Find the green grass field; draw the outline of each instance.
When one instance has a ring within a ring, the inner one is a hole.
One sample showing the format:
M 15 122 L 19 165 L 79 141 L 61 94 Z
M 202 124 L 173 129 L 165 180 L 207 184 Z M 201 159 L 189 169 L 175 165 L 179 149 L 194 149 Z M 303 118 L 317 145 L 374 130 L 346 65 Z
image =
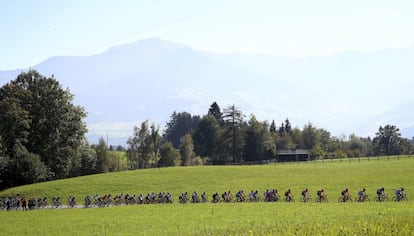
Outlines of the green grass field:
M 309 188 L 313 198 L 318 188 L 324 188 L 331 203 L 324 204 L 306 203 L 235 203 L 203 204 L 139 205 L 119 207 L 84 209 L 67 209 L 8 212 L 0 211 L 0 231 L 2 235 L 182 235 L 370 235 L 414 235 L 414 205 L 412 201 L 404 202 L 370 203 L 337 203 L 341 190 L 347 186 L 354 197 L 360 188 L 365 187 L 372 200 L 378 187 L 384 186 L 390 197 L 395 189 L 403 186 L 406 190 L 409 200 L 414 187 L 414 159 L 403 158 L 399 160 L 390 160 L 351 162 L 327 162 L 261 165 L 253 166 L 207 166 L 152 169 L 88 176 L 18 187 L 0 192 L 0 197 L 18 194 L 28 197 L 48 196 L 50 198 L 57 195 L 65 199 L 70 195 L 75 195 L 80 200 L 86 195 L 103 194 L 110 193 L 114 194 L 125 193 L 134 194 L 163 191 L 172 193 L 175 201 L 180 192 L 206 191 L 210 198 L 212 193 L 230 190 L 234 193 L 241 188 L 247 191 L 258 189 L 261 194 L 266 188 L 284 191 L 288 188 L 292 189 L 295 199 L 299 199 L 300 191 L 305 187 Z

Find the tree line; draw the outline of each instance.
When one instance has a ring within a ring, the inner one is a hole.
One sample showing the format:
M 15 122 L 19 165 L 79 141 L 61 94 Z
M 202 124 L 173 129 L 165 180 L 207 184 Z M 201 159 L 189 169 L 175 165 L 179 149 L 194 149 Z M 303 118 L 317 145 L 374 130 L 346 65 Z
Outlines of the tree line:
M 157 167 L 254 162 L 275 158 L 277 150 L 290 149 L 310 149 L 311 155 L 323 158 L 339 158 L 380 155 L 411 154 L 413 147 L 411 141 L 402 137 L 396 125 L 386 125 L 379 128 L 374 138 L 353 135 L 337 137 L 331 135 L 329 131 L 316 127 L 310 123 L 304 125 L 302 129 L 293 126 L 287 118 L 277 126 L 275 121 L 259 121 L 253 113 L 248 117 L 234 105 L 230 105 L 223 109 L 214 101 L 204 116 L 194 115 L 187 112 L 173 112 L 163 131 L 156 125 L 147 120 L 136 126 L 127 142 L 127 147 L 109 147 L 102 137 L 97 144 L 90 145 L 85 138 L 87 127 L 83 120 L 87 116 L 84 107 L 73 105 L 73 96 L 68 89 L 63 89 L 54 76 L 46 77 L 33 70 L 22 73 L 15 79 L 0 88 L 0 189 L 19 185 L 83 175 L 107 172 Z
M 332 136 L 330 132 L 324 129 L 315 127 L 312 123 L 305 124 L 302 129 L 295 127 L 294 129 L 288 118 L 279 125 L 274 121 L 258 121 L 254 114 L 250 115 L 248 119 L 234 104 L 222 110 L 215 101 L 208 110 L 207 114 L 202 117 L 185 112 L 173 112 L 165 128 L 165 132 L 160 136 L 158 127 L 154 132 L 154 125 L 151 126 L 151 132 L 148 128 L 148 121 L 144 121 L 140 127 L 135 127 L 134 132 L 128 142 L 127 153 L 130 163 L 137 163 L 130 166 L 130 168 L 145 168 L 165 166 L 215 164 L 251 162 L 255 163 L 276 158 L 277 150 L 288 150 L 305 149 L 310 151 L 310 155 L 317 158 L 350 158 L 368 156 L 411 154 L 414 146 L 410 139 L 402 138 L 398 128 L 394 125 L 380 126 L 374 137 L 359 137 L 354 134 L 347 136 Z

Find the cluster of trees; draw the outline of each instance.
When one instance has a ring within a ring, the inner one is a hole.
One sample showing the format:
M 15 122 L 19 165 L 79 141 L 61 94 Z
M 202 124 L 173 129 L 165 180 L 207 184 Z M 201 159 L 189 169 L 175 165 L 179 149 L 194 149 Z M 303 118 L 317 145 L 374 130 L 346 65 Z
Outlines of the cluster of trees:
M 103 141 L 96 145 L 89 145 L 85 138 L 86 126 L 83 120 L 87 115 L 83 108 L 72 103 L 73 96 L 67 89 L 63 89 L 59 83 L 53 76 L 48 78 L 33 70 L 26 73 L 22 73 L 14 80 L 6 84 L 0 88 L 0 189 L 24 184 L 102 172 L 127 169 L 126 156 L 121 153 L 107 150 L 107 146 Z
M 347 158 L 366 156 L 410 154 L 414 148 L 410 140 L 402 138 L 398 128 L 393 125 L 381 126 L 373 139 L 369 137 L 359 137 L 353 134 L 347 137 L 343 136 L 339 137 L 331 136 L 329 131 L 316 127 L 310 123 L 306 124 L 301 130 L 297 127 L 293 128 L 288 118 L 277 127 L 275 122 L 260 121 L 252 114 L 247 121 L 242 112 L 233 104 L 222 111 L 215 101 L 210 107 L 206 115 L 202 117 L 185 112 L 174 112 L 166 125 L 166 129 L 162 136 L 158 133 L 159 129 L 154 130 L 154 126 L 151 126 L 151 132 L 148 131 L 148 120 L 142 123 L 141 128 L 135 127 L 134 135 L 128 141 L 128 157 L 130 163 L 137 163 L 138 159 L 142 165 L 132 164 L 130 168 L 144 168 L 160 166 L 193 165 L 199 165 L 207 162 L 214 164 L 245 162 L 258 162 L 275 158 L 278 150 L 291 149 L 305 149 L 310 150 L 311 155 L 320 158 Z
M 242 162 L 256 162 L 275 158 L 277 150 L 288 149 L 309 149 L 314 156 L 333 158 L 356 157 L 361 156 L 407 154 L 412 152 L 413 146 L 410 140 L 402 138 L 397 127 L 392 125 L 380 127 L 374 138 L 364 138 L 353 135 L 346 137 L 332 137 L 329 131 L 313 126 L 310 122 L 301 129 L 294 127 L 287 118 L 278 127 L 275 122 L 259 121 L 253 114 L 247 119 L 241 110 L 232 105 L 222 110 L 215 101 L 209 108 L 205 116 L 193 115 L 187 112 L 173 112 L 162 133 L 159 127 L 146 120 L 134 128 L 132 136 L 128 140 L 126 150 L 122 147 L 109 147 L 102 137 L 97 145 L 90 145 L 85 138 L 86 126 L 83 120 L 86 116 L 84 109 L 73 104 L 73 96 L 68 89 L 63 89 L 55 77 L 45 77 L 33 70 L 21 73 L 16 79 L 0 87 L 0 189 L 13 186 L 43 181 L 104 172 L 167 166 L 201 165 L 207 163 L 220 164 Z

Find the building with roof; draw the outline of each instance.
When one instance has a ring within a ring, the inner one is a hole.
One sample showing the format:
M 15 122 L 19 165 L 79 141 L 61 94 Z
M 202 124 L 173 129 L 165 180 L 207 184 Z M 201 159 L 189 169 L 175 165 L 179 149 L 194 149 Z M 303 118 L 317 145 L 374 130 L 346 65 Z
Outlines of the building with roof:
M 312 160 L 312 158 L 309 151 L 307 150 L 301 149 L 297 149 L 295 150 L 281 150 L 277 151 L 276 158 L 278 162 L 290 162 L 303 161 L 307 161 Z

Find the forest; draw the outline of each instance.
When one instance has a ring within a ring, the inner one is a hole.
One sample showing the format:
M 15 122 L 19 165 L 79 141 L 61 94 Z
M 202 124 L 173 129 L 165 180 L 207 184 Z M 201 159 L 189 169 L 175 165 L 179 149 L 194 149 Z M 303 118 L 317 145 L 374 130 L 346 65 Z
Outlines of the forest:
M 300 128 L 285 118 L 280 122 L 258 120 L 254 114 L 245 115 L 234 103 L 222 109 L 215 101 L 208 107 L 205 115 L 194 115 L 184 111 L 174 111 L 163 129 L 148 120 L 135 125 L 125 146 L 110 147 L 101 137 L 98 144 L 91 144 L 86 140 L 87 126 L 84 120 L 88 114 L 84 108 L 73 104 L 74 95 L 67 89 L 63 89 L 57 78 L 44 76 L 33 70 L 19 74 L 16 79 L 0 87 L 0 189 L 26 184 L 92 174 L 135 169 L 162 167 L 238 163 L 258 163 L 264 160 L 274 160 L 278 150 L 308 149 L 313 158 L 351 158 L 369 156 L 411 154 L 413 150 L 413 141 L 402 137 L 398 127 L 391 124 L 380 126 L 373 137 L 359 137 L 354 134 L 339 137 L 333 136 L 329 131 L 309 123 Z

